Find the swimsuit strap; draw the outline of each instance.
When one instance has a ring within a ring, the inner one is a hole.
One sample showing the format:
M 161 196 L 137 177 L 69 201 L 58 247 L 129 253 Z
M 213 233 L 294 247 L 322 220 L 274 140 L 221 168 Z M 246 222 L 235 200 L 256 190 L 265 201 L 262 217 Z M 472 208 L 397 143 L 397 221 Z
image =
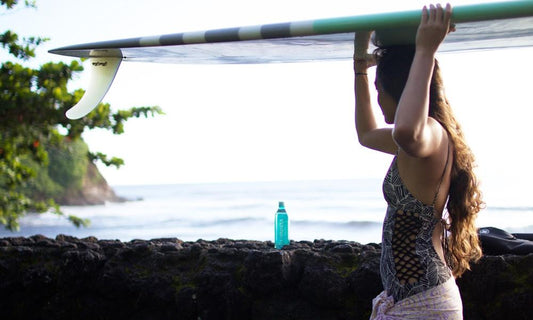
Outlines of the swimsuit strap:
M 432 207 L 436 207 L 435 206 L 439 192 L 440 192 L 440 187 L 444 179 L 449 160 L 450 148 L 450 144 L 448 139 L 447 153 L 447 157 L 444 169 L 437 187 L 434 198 L 432 203 Z
M 452 264 L 451 255 L 450 251 L 449 246 L 448 234 L 449 226 L 446 219 L 441 219 L 440 223 L 442 227 L 441 245 L 443 249 L 443 252 L 446 265 L 451 268 Z M 432 204 L 433 210 L 435 210 L 435 205 L 440 189 L 440 187 L 444 179 L 445 174 L 448 164 L 449 160 L 450 148 L 450 143 L 448 139 L 448 146 L 447 159 L 445 165 L 444 170 L 438 185 Z

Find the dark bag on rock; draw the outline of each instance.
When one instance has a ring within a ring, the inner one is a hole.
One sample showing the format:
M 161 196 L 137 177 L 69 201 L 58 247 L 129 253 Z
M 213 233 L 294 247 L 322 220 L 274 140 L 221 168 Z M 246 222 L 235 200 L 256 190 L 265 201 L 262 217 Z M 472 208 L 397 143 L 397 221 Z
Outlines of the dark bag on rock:
M 522 255 L 533 253 L 533 234 L 518 233 L 512 234 L 500 229 L 492 227 L 484 227 L 478 229 L 478 234 L 484 254 L 491 255 L 513 254 Z

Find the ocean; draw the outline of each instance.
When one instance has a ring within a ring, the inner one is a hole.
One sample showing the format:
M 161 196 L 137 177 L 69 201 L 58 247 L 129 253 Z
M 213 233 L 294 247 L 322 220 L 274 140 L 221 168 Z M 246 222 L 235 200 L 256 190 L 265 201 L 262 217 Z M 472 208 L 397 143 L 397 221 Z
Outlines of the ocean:
M 42 235 L 53 238 L 61 233 L 81 238 L 93 236 L 99 239 L 114 239 L 129 241 L 134 239 L 177 238 L 185 241 L 212 240 L 220 238 L 258 240 L 273 240 L 274 230 L 274 217 L 279 201 L 284 201 L 290 219 L 289 236 L 291 240 L 311 240 L 319 239 L 356 241 L 362 243 L 381 242 L 381 229 L 386 207 L 381 192 L 381 179 L 360 179 L 356 180 L 214 183 L 134 186 L 114 186 L 117 194 L 130 200 L 126 202 L 92 206 L 66 206 L 61 208 L 65 214 L 90 219 L 91 223 L 89 227 L 76 228 L 64 218 L 50 213 L 42 214 L 28 214 L 20 220 L 21 230 L 15 233 L 1 228 L 0 237 Z M 491 194 L 497 194 L 499 198 L 485 199 L 488 207 L 481 212 L 477 221 L 478 227 L 493 226 L 510 232 L 533 233 L 533 205 L 528 205 L 529 200 L 518 203 L 514 201 L 504 201 L 506 188 L 502 187 Z M 510 196 L 516 197 L 516 193 L 507 191 Z

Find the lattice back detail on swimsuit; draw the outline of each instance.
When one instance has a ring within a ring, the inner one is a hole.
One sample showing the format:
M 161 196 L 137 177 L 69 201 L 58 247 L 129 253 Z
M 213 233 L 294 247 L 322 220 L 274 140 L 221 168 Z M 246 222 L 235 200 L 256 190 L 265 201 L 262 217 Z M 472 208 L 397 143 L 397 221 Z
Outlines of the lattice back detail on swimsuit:
M 420 214 L 416 212 L 397 210 L 395 225 L 393 232 L 392 244 L 392 248 L 394 255 L 394 262 L 396 271 L 396 275 L 401 285 L 410 284 L 412 285 L 419 282 L 420 278 L 424 273 L 419 258 L 415 253 L 417 235 L 421 228 L 422 222 L 420 219 Z

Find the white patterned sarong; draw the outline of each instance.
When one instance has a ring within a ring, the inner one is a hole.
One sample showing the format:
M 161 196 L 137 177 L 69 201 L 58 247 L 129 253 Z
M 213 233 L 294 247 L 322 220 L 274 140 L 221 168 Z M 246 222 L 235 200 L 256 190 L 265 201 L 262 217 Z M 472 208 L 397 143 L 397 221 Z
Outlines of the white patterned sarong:
M 453 277 L 447 281 L 440 285 L 401 300 L 395 304 L 392 296 L 387 296 L 386 291 L 381 292 L 377 297 L 373 299 L 373 308 L 370 320 L 391 320 L 410 319 L 429 320 L 433 319 L 454 320 L 462 320 L 462 303 L 460 293 Z

